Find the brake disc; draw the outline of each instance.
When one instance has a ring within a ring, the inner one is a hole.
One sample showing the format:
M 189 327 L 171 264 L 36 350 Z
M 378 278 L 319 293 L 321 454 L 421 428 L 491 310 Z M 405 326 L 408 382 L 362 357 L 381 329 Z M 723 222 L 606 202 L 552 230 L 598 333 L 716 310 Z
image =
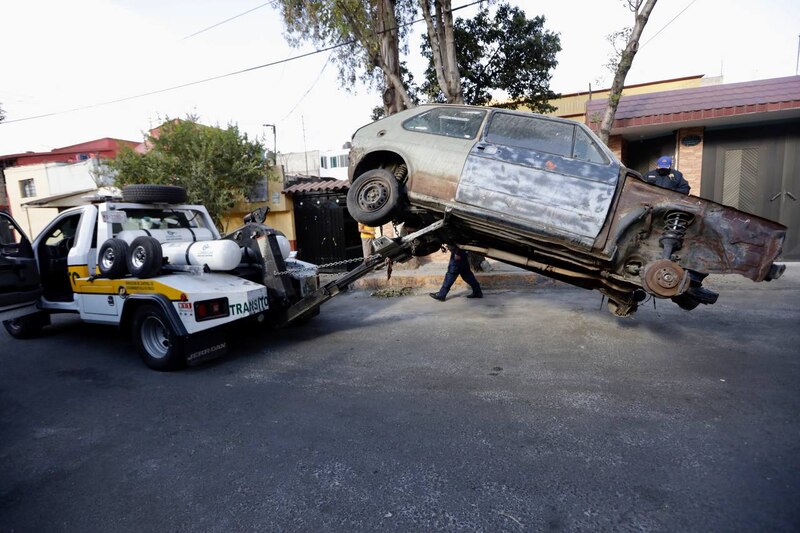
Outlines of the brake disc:
M 649 263 L 645 266 L 642 278 L 643 288 L 649 293 L 662 298 L 670 298 L 681 294 L 689 288 L 690 280 L 689 274 L 678 264 L 668 259 L 661 259 Z

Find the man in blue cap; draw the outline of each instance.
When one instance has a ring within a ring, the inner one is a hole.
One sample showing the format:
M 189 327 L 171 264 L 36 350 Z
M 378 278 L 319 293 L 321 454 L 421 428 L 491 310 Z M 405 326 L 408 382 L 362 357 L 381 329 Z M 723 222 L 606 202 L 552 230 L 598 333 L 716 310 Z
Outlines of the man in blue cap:
M 689 194 L 690 186 L 683 176 L 681 172 L 672 168 L 673 160 L 671 156 L 665 155 L 658 158 L 656 168 L 647 172 L 643 177 L 644 181 L 657 186 L 679 192 L 685 194 Z

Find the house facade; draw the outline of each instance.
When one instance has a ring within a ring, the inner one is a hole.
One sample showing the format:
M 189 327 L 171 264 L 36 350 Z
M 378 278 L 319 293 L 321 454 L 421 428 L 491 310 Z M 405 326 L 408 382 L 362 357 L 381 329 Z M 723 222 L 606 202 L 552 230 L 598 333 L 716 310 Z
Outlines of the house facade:
M 642 173 L 655 167 L 655 160 L 662 155 L 674 156 L 675 168 L 682 172 L 692 188 L 692 194 L 779 222 L 789 227 L 782 257 L 800 261 L 800 122 L 800 76 L 626 95 L 621 97 L 608 144 L 626 166 Z M 584 118 L 586 124 L 596 130 L 607 100 L 593 100 L 587 102 Z

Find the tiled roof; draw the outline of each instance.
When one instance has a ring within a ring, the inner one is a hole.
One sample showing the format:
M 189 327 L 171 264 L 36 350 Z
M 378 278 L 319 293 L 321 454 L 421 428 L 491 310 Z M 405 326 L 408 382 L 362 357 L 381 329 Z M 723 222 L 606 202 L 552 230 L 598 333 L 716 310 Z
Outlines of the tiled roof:
M 615 117 L 615 121 L 657 115 L 692 113 L 692 119 L 708 118 L 703 111 L 729 109 L 731 114 L 761 112 L 800 107 L 800 76 L 779 78 L 667 91 L 645 94 L 625 96 L 621 98 Z M 602 112 L 606 104 L 605 98 L 588 102 L 587 113 Z
M 328 192 L 345 191 L 349 189 L 349 182 L 346 180 L 327 180 L 323 181 L 302 183 L 297 183 L 287 188 L 282 192 L 292 194 L 300 193 L 323 192 Z

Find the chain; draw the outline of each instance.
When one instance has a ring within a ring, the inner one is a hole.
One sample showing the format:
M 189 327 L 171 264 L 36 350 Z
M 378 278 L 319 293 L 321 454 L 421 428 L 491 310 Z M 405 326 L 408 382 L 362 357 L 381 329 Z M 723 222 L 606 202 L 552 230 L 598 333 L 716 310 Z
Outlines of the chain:
M 361 257 L 338 261 L 325 264 L 289 269 L 285 271 L 279 271 L 274 273 L 275 276 L 291 275 L 295 273 L 310 271 L 316 271 L 320 269 L 346 265 L 349 264 L 359 262 L 366 262 L 381 257 L 380 254 L 375 254 L 366 258 Z

